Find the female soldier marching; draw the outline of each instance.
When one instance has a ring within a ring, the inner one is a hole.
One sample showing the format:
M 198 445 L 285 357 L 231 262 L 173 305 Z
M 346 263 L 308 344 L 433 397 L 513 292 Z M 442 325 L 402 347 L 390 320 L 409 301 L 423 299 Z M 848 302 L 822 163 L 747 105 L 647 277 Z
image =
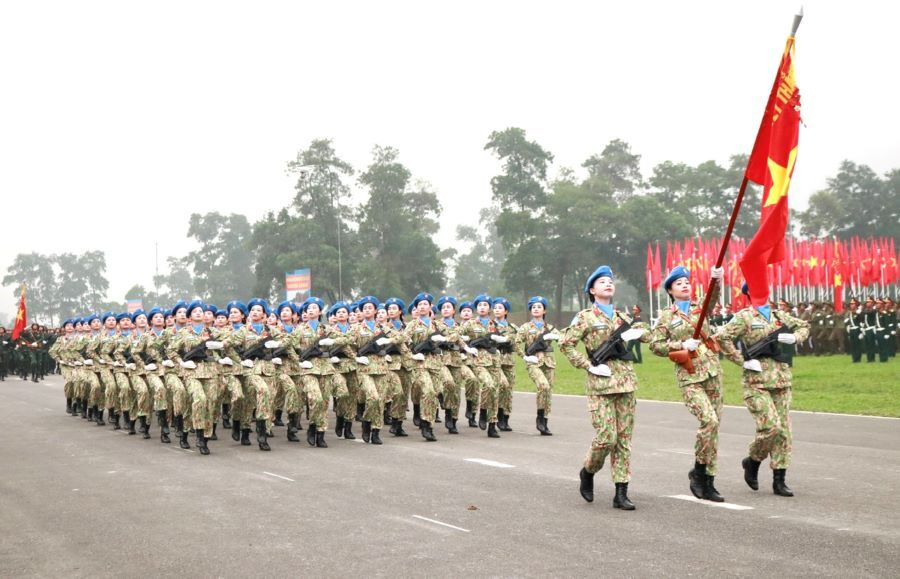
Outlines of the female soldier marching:
M 546 299 L 540 296 L 536 296 L 529 299 L 527 306 L 532 316 L 531 320 L 519 327 L 516 339 L 516 349 L 525 362 L 528 374 L 536 388 L 537 395 L 536 400 L 537 408 L 536 427 L 540 434 L 546 436 L 553 435 L 548 426 L 548 417 L 550 413 L 552 390 L 555 372 L 555 360 L 552 354 L 552 341 L 559 340 L 559 336 L 553 327 L 544 320 L 548 303 Z

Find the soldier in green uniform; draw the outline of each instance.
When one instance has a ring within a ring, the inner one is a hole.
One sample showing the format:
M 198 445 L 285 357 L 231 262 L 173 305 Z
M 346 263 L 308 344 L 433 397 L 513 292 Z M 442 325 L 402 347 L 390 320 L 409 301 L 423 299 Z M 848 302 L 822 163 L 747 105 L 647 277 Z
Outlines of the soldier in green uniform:
M 536 427 L 542 436 L 553 435 L 547 424 L 552 405 L 552 390 L 555 379 L 555 360 L 553 354 L 552 342 L 561 339 L 556 329 L 546 321 L 547 300 L 541 296 L 534 296 L 526 303 L 532 319 L 519 327 L 516 340 L 516 350 L 526 364 L 526 370 L 536 389 L 536 404 L 537 408 Z
M 889 343 L 889 352 L 891 357 L 896 357 L 898 346 L 898 338 L 897 331 L 898 327 L 896 305 L 892 298 L 886 295 L 884 298 L 886 313 L 886 328 L 890 336 Z
M 465 393 L 477 388 L 477 379 L 471 369 L 466 363 L 467 356 L 464 352 L 465 343 L 461 339 L 459 333 L 459 323 L 455 318 L 456 309 L 458 302 L 454 296 L 442 296 L 437 302 L 440 318 L 436 320 L 435 325 L 437 330 L 449 340 L 441 346 L 444 367 L 450 374 L 450 387 L 444 391 L 445 425 L 449 434 L 458 434 L 457 424 L 461 402 L 460 397 L 460 386 L 464 388 Z
M 502 336 L 497 336 L 493 320 L 490 318 L 491 298 L 485 294 L 480 294 L 473 299 L 472 304 L 477 315 L 461 325 L 459 330 L 460 340 L 466 342 L 465 351 L 473 360 L 473 371 L 478 379 L 480 400 L 478 412 L 478 427 L 486 431 L 489 438 L 500 438 L 496 425 L 498 418 L 498 391 L 502 377 L 499 359 L 494 342 L 496 338 L 502 339 Z
M 701 306 L 690 298 L 694 295 L 689 272 L 684 266 L 676 266 L 665 279 L 664 287 L 674 304 L 662 311 L 651 335 L 650 348 L 657 356 L 667 356 L 677 362 L 674 366 L 676 380 L 685 404 L 699 422 L 694 449 L 695 457 L 694 468 L 688 473 L 690 490 L 695 497 L 716 502 L 725 501 L 713 484 L 717 470 L 718 434 L 723 403 L 722 370 L 717 353 L 718 347 L 711 335 L 709 326 L 704 324 L 699 339 L 693 338 L 701 312 Z M 716 303 L 724 268 L 713 267 L 711 277 L 717 280 L 709 303 Z M 679 352 L 683 358 L 675 360 Z
M 863 315 L 861 305 L 859 301 L 855 296 L 850 299 L 848 310 L 844 318 L 844 323 L 849 344 L 849 352 L 853 363 L 859 363 L 862 356 L 864 341 Z
M 498 394 L 498 428 L 502 431 L 513 431 L 509 424 L 509 419 L 512 407 L 513 392 L 515 388 L 515 362 L 513 354 L 517 328 L 508 322 L 507 316 L 511 310 L 511 305 L 507 299 L 502 297 L 495 297 L 492 302 L 492 308 L 494 316 L 494 321 L 498 335 L 505 337 L 507 341 L 498 344 L 497 348 L 499 353 L 500 365 L 503 377 Z
M 745 481 L 752 490 L 758 490 L 758 471 L 762 461 L 769 457 L 773 475 L 773 491 L 776 495 L 790 497 L 793 493 L 786 483 L 786 469 L 790 466 L 792 445 L 791 423 L 789 414 L 792 398 L 792 378 L 790 366 L 783 362 L 778 351 L 779 344 L 792 344 L 806 339 L 810 325 L 801 319 L 775 311 L 766 305 L 746 308 L 736 314 L 734 319 L 719 332 L 718 338 L 727 358 L 743 368 L 743 399 L 756 423 L 756 437 L 749 447 L 748 456 L 742 460 Z M 774 340 L 771 346 L 757 353 L 754 348 L 762 341 Z M 733 344 L 733 340 L 740 340 L 744 347 L 744 356 Z
M 614 507 L 625 510 L 634 510 L 635 506 L 627 495 L 631 474 L 631 442 L 634 426 L 636 378 L 633 365 L 625 348 L 626 341 L 637 339 L 650 340 L 642 329 L 619 330 L 623 326 L 632 322 L 629 314 L 616 311 L 612 304 L 615 288 L 612 269 L 604 265 L 597 268 L 587 280 L 584 290 L 592 302 L 592 307 L 578 312 L 559 343 L 561 350 L 573 366 L 587 371 L 588 407 L 595 435 L 580 472 L 580 494 L 587 501 L 592 503 L 594 496 L 594 474 L 603 468 L 606 457 L 610 457 L 612 478 L 615 485 Z M 610 355 L 596 361 L 590 354 L 607 349 Z M 579 342 L 584 343 L 588 357 L 575 349 Z
M 9 368 L 11 353 L 14 347 L 10 335 L 5 327 L 0 327 L 0 381 L 5 381 L 5 379 L 9 373 Z
M 883 363 L 888 361 L 892 354 L 892 346 L 896 336 L 891 335 L 891 313 L 884 298 L 876 300 L 875 323 L 875 334 L 879 361 Z
M 864 346 L 867 363 L 874 363 L 877 350 L 877 336 L 876 319 L 877 315 L 875 298 L 871 295 L 867 297 L 863 311 L 863 320 L 862 324 L 864 337 Z
M 787 362 L 791 367 L 793 364 L 793 359 L 797 352 L 796 344 L 782 344 L 782 350 L 783 354 L 787 360 Z M 792 315 L 791 305 L 785 299 L 780 299 L 778 302 L 778 310 L 788 315 Z
M 420 419 L 420 430 L 424 439 L 429 442 L 437 440 L 432 425 L 439 409 L 438 393 L 444 391 L 445 387 L 442 361 L 439 352 L 439 345 L 448 339 L 435 331 L 432 308 L 435 299 L 430 293 L 420 292 L 412 301 L 414 316 L 402 331 L 403 341 L 412 353 L 410 358 L 414 363 L 411 374 L 413 387 L 419 391 L 421 408 Z

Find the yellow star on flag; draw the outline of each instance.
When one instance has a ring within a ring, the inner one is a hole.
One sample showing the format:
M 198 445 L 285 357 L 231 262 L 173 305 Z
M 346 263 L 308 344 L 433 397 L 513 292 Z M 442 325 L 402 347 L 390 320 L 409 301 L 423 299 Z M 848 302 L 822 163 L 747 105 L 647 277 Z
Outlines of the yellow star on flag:
M 790 151 L 788 162 L 786 167 L 780 165 L 769 157 L 768 164 L 769 171 L 772 177 L 772 184 L 763 207 L 774 205 L 778 203 L 782 197 L 786 196 L 790 182 L 797 154 L 797 146 Z

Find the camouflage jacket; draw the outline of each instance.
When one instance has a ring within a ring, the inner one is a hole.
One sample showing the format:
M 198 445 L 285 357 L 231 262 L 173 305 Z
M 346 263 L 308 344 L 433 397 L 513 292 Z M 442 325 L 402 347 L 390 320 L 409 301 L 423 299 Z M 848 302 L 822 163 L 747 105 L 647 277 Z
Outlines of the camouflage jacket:
M 242 355 L 260 341 L 267 341 L 276 339 L 272 334 L 271 328 L 264 324 L 261 332 L 257 332 L 250 324 L 245 324 L 239 329 L 221 335 L 226 351 L 230 349 Z M 275 366 L 270 360 L 256 359 L 251 368 L 240 366 L 241 370 L 234 370 L 235 374 L 269 376 L 275 376 Z M 289 337 L 294 334 L 284 334 Z
M 401 333 L 402 338 L 409 348 L 412 353 L 419 344 L 429 340 L 434 333 L 439 331 L 434 320 L 427 322 L 420 318 L 414 318 L 409 322 Z M 440 370 L 443 365 L 441 353 L 425 354 L 425 361 L 420 361 L 412 360 L 417 367 L 423 367 L 429 370 Z
M 392 344 L 404 340 L 402 333 L 396 332 L 393 337 L 389 336 L 387 329 L 383 324 L 374 323 L 374 327 L 371 329 L 366 321 L 361 321 L 352 328 L 346 335 L 351 338 L 354 355 L 365 346 L 373 339 L 378 339 L 378 337 L 384 337 L 392 340 Z M 361 364 L 357 366 L 357 370 L 360 374 L 375 375 L 379 375 L 387 373 L 389 369 L 386 357 L 376 354 L 366 354 L 370 364 L 365 365 Z
M 773 311 L 769 321 L 753 307 L 748 307 L 736 313 L 733 319 L 716 334 L 724 355 L 735 364 L 743 366 L 744 358 L 733 342 L 738 339 L 747 347 L 754 345 L 784 324 L 792 328 L 798 343 L 808 338 L 810 323 L 782 312 Z M 762 367 L 761 373 L 743 369 L 743 382 L 745 386 L 768 389 L 786 388 L 791 386 L 791 368 L 787 363 L 777 362 L 768 357 L 759 360 Z
M 441 360 L 444 365 L 450 367 L 458 367 L 464 365 L 465 354 L 462 349 L 465 344 L 461 339 L 459 333 L 460 324 L 455 320 L 451 318 L 449 322 L 443 318 L 439 319 L 434 320 L 434 329 L 448 339 L 441 351 Z
M 338 324 L 331 326 L 335 331 L 347 337 L 351 342 L 342 346 L 337 344 L 329 349 L 340 357 L 340 362 L 333 365 L 335 371 L 342 374 L 352 372 L 357 370 L 357 364 L 355 360 L 356 354 L 355 340 L 352 334 L 356 328 L 348 323 L 344 329 Z
M 167 347 L 167 354 L 174 363 L 180 367 L 182 356 L 206 341 L 212 339 L 210 330 L 204 327 L 199 333 L 194 330 L 193 326 L 188 325 L 177 332 Z M 216 377 L 218 372 L 218 365 L 213 358 L 214 354 L 206 361 L 195 361 L 196 369 L 182 368 L 185 376 L 189 378 L 207 379 Z
M 682 342 L 692 337 L 702 309 L 693 301 L 689 309 L 690 316 L 686 315 L 674 304 L 662 311 L 656 325 L 651 333 L 649 347 L 654 354 L 665 357 L 671 352 L 685 349 Z M 696 371 L 692 374 L 678 364 L 673 364 L 676 378 L 679 386 L 702 382 L 721 373 L 721 367 L 717 353 L 712 350 L 702 341 L 695 351 L 696 356 L 690 359 Z M 705 320 L 702 330 L 704 335 L 711 336 L 709 322 Z
M 315 345 L 320 338 L 330 338 L 335 340 L 335 344 L 322 350 L 331 349 L 336 346 L 346 345 L 350 343 L 349 337 L 327 324 L 320 322 L 315 330 L 308 321 L 295 327 L 291 337 L 292 342 L 299 354 Z M 316 357 L 308 360 L 313 363 L 313 368 L 300 370 L 302 375 L 310 374 L 323 376 L 335 374 L 334 367 L 327 357 Z
M 556 329 L 548 322 L 544 322 L 542 327 L 538 327 L 534 320 L 530 320 L 519 327 L 515 339 L 515 348 L 520 357 L 525 357 L 527 349 L 544 333 L 556 333 Z M 552 352 L 539 352 L 535 354 L 539 361 L 534 365 L 540 367 L 555 368 L 556 366 L 554 356 Z M 552 341 L 547 344 L 552 346 Z
M 474 317 L 460 326 L 458 332 L 461 340 L 469 343 L 477 338 L 493 333 L 496 329 L 493 320 L 489 320 L 487 325 L 481 323 L 477 317 Z M 472 357 L 472 365 L 480 367 L 485 367 L 500 366 L 500 360 L 499 353 L 492 353 L 486 349 L 479 349 L 478 354 Z

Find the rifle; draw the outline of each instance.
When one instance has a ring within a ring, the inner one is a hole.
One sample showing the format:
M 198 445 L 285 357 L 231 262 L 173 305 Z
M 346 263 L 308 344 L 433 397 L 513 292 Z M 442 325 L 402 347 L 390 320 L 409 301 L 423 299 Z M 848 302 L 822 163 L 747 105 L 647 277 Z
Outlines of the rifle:
M 384 355 L 380 350 L 378 345 L 376 344 L 377 340 L 385 336 L 381 335 L 376 335 L 359 350 L 357 355 L 360 357 L 371 355 Z
M 469 342 L 469 347 L 476 348 L 482 350 L 486 350 L 492 354 L 496 354 L 498 351 L 496 346 L 494 342 L 490 338 L 490 334 L 486 334 L 474 339 Z
M 543 333 L 541 333 L 535 341 L 526 349 L 525 354 L 528 356 L 533 356 L 541 352 L 549 353 L 553 351 L 552 345 L 545 340 L 545 335 L 552 332 L 547 328 Z
M 697 350 L 691 351 L 683 349 L 669 352 L 668 357 L 670 360 L 683 367 L 687 372 L 691 374 L 695 373 L 695 368 L 691 359 L 698 356 Z M 720 352 L 720 347 L 718 343 L 713 337 L 707 336 L 704 332 L 700 331 L 699 336 L 701 339 L 710 350 L 716 353 Z
M 310 360 L 312 358 L 324 357 L 327 356 L 327 352 L 322 351 L 319 346 L 319 340 L 317 339 L 315 343 L 304 351 L 300 353 L 299 358 L 301 362 Z
M 745 361 L 762 358 L 770 358 L 777 362 L 788 363 L 789 359 L 785 356 L 780 347 L 778 340 L 778 335 L 786 333 L 793 333 L 793 328 L 785 324 L 770 333 L 763 339 L 748 347 L 741 341 L 740 349 Z
M 183 361 L 194 361 L 203 362 L 208 361 L 208 352 L 206 348 L 206 341 L 203 341 L 197 346 L 188 351 L 182 358 Z
M 253 360 L 266 359 L 267 352 L 266 354 L 264 343 L 266 342 L 262 338 L 258 340 L 251 346 L 240 353 L 241 360 Z
M 413 353 L 416 354 L 420 353 L 425 354 L 433 354 L 440 353 L 440 348 L 431 338 L 436 335 L 441 335 L 440 332 L 434 332 L 423 341 L 413 347 Z
M 634 361 L 634 356 L 627 349 L 624 341 L 621 337 L 621 334 L 631 328 L 632 325 L 619 316 L 623 323 L 611 334 L 607 338 L 602 344 L 592 351 L 588 351 L 588 356 L 594 366 L 606 363 L 608 360 L 615 359 L 626 361 Z

